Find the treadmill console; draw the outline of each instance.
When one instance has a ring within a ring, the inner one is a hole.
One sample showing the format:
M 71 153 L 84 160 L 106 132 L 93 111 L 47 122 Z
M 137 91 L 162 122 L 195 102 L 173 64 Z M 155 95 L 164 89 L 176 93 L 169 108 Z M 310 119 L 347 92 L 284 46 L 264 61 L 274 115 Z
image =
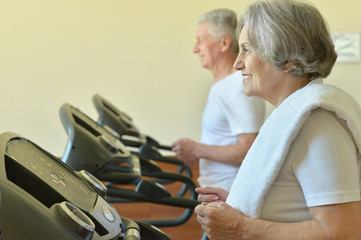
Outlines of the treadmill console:
M 94 239 L 105 240 L 118 239 L 122 232 L 122 220 L 114 208 L 103 198 L 106 190 L 103 184 L 90 174 L 84 171 L 77 172 L 58 159 L 29 140 L 14 133 L 7 132 L 0 135 L 0 239 L 7 240 L 27 239 L 31 240 L 40 239 Z

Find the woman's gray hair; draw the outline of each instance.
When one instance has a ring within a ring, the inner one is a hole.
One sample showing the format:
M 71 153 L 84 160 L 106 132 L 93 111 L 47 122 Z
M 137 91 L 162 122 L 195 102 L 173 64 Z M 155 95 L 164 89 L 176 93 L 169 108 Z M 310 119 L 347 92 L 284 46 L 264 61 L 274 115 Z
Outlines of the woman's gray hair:
M 333 43 L 326 23 L 319 11 L 310 4 L 293 0 L 265 0 L 256 2 L 248 7 L 241 17 L 238 29 L 238 34 L 245 25 L 248 27 L 248 36 L 252 49 L 263 61 L 272 65 L 279 70 L 284 70 L 287 63 L 293 63 L 290 72 L 297 76 L 308 76 L 311 80 L 320 77 L 326 78 L 330 73 L 337 58 Z
M 239 50 L 237 38 L 237 15 L 234 11 L 227 9 L 216 9 L 206 13 L 199 17 L 196 22 L 197 25 L 205 23 L 209 23 L 209 33 L 218 41 L 225 36 L 231 36 L 231 49 L 234 54 L 237 55 Z

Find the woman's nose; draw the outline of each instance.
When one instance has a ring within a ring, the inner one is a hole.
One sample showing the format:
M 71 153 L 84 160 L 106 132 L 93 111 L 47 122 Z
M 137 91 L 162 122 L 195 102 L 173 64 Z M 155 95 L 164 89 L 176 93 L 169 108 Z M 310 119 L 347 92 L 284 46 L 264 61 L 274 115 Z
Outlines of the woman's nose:
M 243 70 L 244 66 L 243 56 L 240 55 L 242 54 L 238 54 L 237 58 L 234 63 L 233 66 L 234 69 L 237 70 Z

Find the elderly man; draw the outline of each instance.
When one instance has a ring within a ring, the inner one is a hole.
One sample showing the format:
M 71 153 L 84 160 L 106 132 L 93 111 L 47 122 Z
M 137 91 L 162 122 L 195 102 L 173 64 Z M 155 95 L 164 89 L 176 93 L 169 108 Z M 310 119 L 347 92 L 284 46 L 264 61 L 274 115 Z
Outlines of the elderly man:
M 200 186 L 207 186 L 220 187 L 229 190 L 232 184 L 241 163 L 257 135 L 260 127 L 263 124 L 265 115 L 265 105 L 264 101 L 256 97 L 248 97 L 243 94 L 243 82 L 242 72 L 234 70 L 233 65 L 236 59 L 238 52 L 238 45 L 236 37 L 237 17 L 233 11 L 226 9 L 217 9 L 206 13 L 197 20 L 198 29 L 196 35 L 196 42 L 194 46 L 193 52 L 198 54 L 202 67 L 211 71 L 215 81 L 209 93 L 207 105 L 205 107 L 202 119 L 202 135 L 200 143 L 188 138 L 183 138 L 179 139 L 172 144 L 172 148 L 177 154 L 178 158 L 186 163 L 187 165 L 192 166 L 199 161 L 200 175 L 198 179 Z

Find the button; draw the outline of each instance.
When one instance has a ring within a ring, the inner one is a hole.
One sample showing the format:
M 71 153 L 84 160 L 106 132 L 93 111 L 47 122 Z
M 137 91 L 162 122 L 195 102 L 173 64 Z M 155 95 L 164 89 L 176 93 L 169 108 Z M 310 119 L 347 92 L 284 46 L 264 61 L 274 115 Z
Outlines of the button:
M 115 221 L 115 217 L 108 207 L 104 206 L 103 205 L 102 210 L 103 214 L 108 221 L 113 222 Z
M 60 182 L 59 183 L 63 185 L 64 186 L 66 186 L 66 182 L 62 179 L 58 181 Z

